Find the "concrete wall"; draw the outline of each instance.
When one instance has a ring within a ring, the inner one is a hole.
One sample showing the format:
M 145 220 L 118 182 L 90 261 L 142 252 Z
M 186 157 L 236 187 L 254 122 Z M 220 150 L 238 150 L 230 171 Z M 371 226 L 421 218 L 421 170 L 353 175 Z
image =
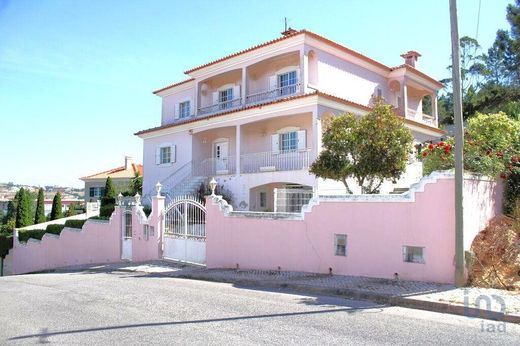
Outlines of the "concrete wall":
M 407 196 L 353 196 L 328 200 L 320 200 L 310 211 L 292 219 L 281 219 L 274 215 L 265 214 L 263 218 L 253 217 L 249 214 L 237 212 L 223 212 L 221 204 L 208 199 L 207 208 L 207 267 L 212 268 L 234 268 L 238 265 L 242 269 L 290 270 L 321 273 L 328 273 L 330 268 L 336 274 L 391 278 L 397 273 L 401 279 L 449 283 L 453 283 L 454 271 L 454 180 L 452 174 L 435 174 L 421 180 Z M 466 244 L 470 244 L 477 232 L 483 228 L 489 219 L 500 211 L 501 187 L 494 182 L 471 179 L 465 183 L 466 206 L 469 217 L 465 228 Z M 409 263 L 403 261 L 403 249 L 404 245 L 424 247 L 425 263 Z M 347 234 L 347 256 L 336 256 L 334 250 L 335 234 Z
M 62 267 L 76 265 L 121 262 L 122 246 L 123 219 L 124 207 L 116 207 L 109 221 L 95 220 L 87 220 L 82 229 L 64 228 L 60 235 L 45 234 L 41 240 L 29 239 L 28 243 L 20 243 L 17 237 L 14 238 L 13 247 L 10 251 L 6 261 L 6 274 L 20 274 L 46 270 Z M 163 230 L 163 223 L 160 217 L 160 213 L 164 208 L 164 198 L 154 198 L 152 202 L 152 214 L 147 218 L 140 207 L 132 207 L 132 261 L 138 262 L 159 259 L 161 255 L 161 234 Z M 154 235 L 145 236 L 144 225 L 154 226 Z

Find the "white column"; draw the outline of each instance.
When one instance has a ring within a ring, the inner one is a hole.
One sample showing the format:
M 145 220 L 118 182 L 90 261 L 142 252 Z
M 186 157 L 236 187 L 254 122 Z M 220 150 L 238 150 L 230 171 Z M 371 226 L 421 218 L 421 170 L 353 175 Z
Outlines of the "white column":
M 313 161 L 317 158 L 321 151 L 322 147 L 322 126 L 321 119 L 318 115 L 317 109 L 312 112 L 311 118 L 312 116 L 312 138 L 313 138 L 312 142 L 311 155 L 310 160 Z
M 236 176 L 239 176 L 240 174 L 240 163 L 241 143 L 241 125 L 236 125 L 236 141 L 235 145 L 236 153 L 235 152 L 236 158 Z
M 406 80 L 403 80 L 403 100 L 404 114 L 405 118 L 408 118 L 408 94 L 407 89 Z
M 301 92 L 305 92 L 305 86 L 306 76 L 305 76 L 307 69 L 305 60 L 306 60 L 304 48 L 303 48 L 299 50 L 300 56 L 300 65 L 299 63 L 300 71 L 300 90 Z
M 241 99 L 242 97 L 241 103 L 244 105 L 246 103 L 247 87 L 247 67 L 243 67 L 242 70 L 242 76 L 241 95 Z
M 198 111 L 199 105 L 198 107 L 199 99 L 200 86 L 198 82 L 196 82 L 195 85 L 195 90 L 194 103 L 193 108 L 194 106 L 194 111 L 193 113 L 195 116 L 198 115 Z
M 436 92 L 431 95 L 432 101 L 432 115 L 434 118 L 434 122 L 435 126 L 438 126 L 438 106 L 437 101 L 438 101 L 437 97 L 437 93 Z

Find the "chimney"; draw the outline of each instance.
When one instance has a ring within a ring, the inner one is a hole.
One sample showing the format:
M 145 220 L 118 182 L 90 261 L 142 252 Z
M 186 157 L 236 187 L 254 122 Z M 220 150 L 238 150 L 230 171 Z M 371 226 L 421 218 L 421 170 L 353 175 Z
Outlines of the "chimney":
M 130 156 L 125 156 L 125 170 L 126 170 L 130 169 L 133 162 L 133 158 Z
M 405 53 L 400 55 L 405 61 L 405 65 L 406 64 L 412 67 L 416 68 L 416 66 L 418 59 L 421 55 L 421 54 L 416 51 L 409 51 Z
M 290 27 L 285 30 L 286 31 L 281 32 L 282 36 L 290 36 L 298 32 L 298 31 Z

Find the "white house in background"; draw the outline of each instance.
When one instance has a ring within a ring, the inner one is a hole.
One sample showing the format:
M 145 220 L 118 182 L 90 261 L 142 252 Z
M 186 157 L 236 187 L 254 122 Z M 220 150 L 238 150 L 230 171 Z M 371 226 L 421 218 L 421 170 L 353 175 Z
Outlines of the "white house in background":
M 263 210 L 273 209 L 273 188 L 294 187 L 323 190 L 344 187 L 341 183 L 318 179 L 307 170 L 321 149 L 322 123 L 324 119 L 346 112 L 362 115 L 371 110 L 373 96 L 381 97 L 396 108 L 396 113 L 402 116 L 418 142 L 441 137 L 444 132 L 438 128 L 437 93 L 443 84 L 416 69 L 420 54 L 412 50 L 403 54 L 404 64 L 394 67 L 389 67 L 340 44 L 306 30 L 297 31 L 290 29 L 278 38 L 185 71 L 189 78 L 155 91 L 162 100 L 162 113 L 160 126 L 137 132 L 136 135 L 143 139 L 143 162 L 146 173 L 142 190 L 147 195 L 154 194 L 154 186 L 159 180 L 167 197 L 194 192 L 201 182 L 213 176 L 233 194 L 232 203 L 236 209 Z M 398 185 L 407 186 L 421 176 L 420 164 L 399 181 Z M 424 98 L 429 98 L 431 110 L 428 114 L 423 108 Z M 382 192 L 392 190 L 395 186 L 388 184 Z

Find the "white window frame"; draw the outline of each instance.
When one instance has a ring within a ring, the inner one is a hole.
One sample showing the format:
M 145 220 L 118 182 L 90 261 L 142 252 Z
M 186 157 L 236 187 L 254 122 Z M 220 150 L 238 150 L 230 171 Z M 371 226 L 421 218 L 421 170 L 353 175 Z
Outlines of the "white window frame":
M 176 145 L 169 143 L 160 143 L 156 148 L 155 159 L 155 163 L 157 166 L 164 167 L 170 166 L 176 162 L 176 160 L 177 150 Z M 170 154 L 169 161 L 165 160 L 165 158 L 163 154 L 163 150 L 167 150 L 167 148 L 171 148 L 169 150 Z
M 347 257 L 348 253 L 348 238 L 347 234 L 334 234 L 334 250 L 335 256 Z M 344 245 L 340 245 L 339 243 L 339 239 L 344 239 Z M 339 250 L 339 246 L 343 246 L 344 247 L 343 251 L 337 251 Z
M 408 263 L 425 264 L 425 247 L 420 246 L 416 246 L 404 245 L 403 248 L 403 262 Z M 409 249 L 410 251 L 412 249 L 420 249 L 421 251 L 421 256 L 416 258 L 414 255 L 409 253 Z
M 160 147 L 160 159 L 159 164 L 163 165 L 164 164 L 168 164 L 172 163 L 172 153 L 171 146 L 163 146 L 165 147 Z M 165 154 L 165 153 L 167 150 L 167 158 Z
M 297 131 L 291 131 L 289 132 L 280 133 L 279 136 L 279 152 L 282 153 L 294 152 L 298 150 L 298 135 Z
M 280 95 L 291 95 L 295 93 L 296 93 L 296 86 L 298 83 L 298 74 L 297 69 L 294 69 L 289 71 L 277 74 L 277 87 L 278 85 Z M 282 79 L 287 76 L 287 83 L 289 84 L 283 85 L 282 84 Z M 294 78 L 292 78 L 293 73 L 294 74 Z
M 184 101 L 179 103 L 179 117 L 180 119 L 184 119 L 187 118 L 191 116 L 191 107 L 190 100 L 186 100 Z

